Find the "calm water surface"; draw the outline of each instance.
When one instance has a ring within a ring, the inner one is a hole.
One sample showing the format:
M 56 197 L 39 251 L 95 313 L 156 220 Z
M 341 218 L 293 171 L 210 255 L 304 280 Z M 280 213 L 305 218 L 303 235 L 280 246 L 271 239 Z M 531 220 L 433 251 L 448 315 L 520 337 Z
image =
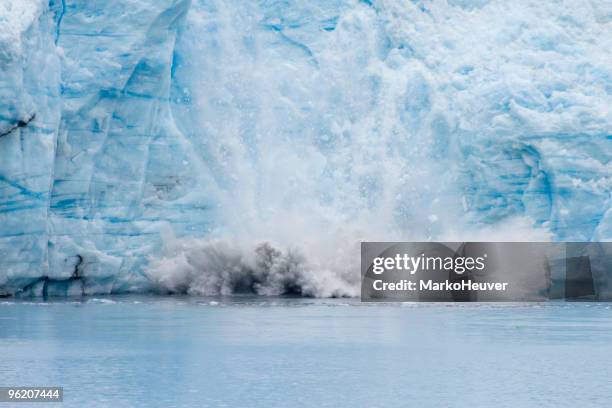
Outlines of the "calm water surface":
M 172 297 L 115 297 L 70 301 L 34 302 L 6 300 L 0 302 L 0 386 L 25 385 L 64 386 L 64 407 L 460 407 L 612 407 L 612 304 L 600 303 L 496 304 L 362 304 L 354 300 L 263 299 L 257 298 L 212 299 Z M 55 404 L 35 404 L 40 408 Z

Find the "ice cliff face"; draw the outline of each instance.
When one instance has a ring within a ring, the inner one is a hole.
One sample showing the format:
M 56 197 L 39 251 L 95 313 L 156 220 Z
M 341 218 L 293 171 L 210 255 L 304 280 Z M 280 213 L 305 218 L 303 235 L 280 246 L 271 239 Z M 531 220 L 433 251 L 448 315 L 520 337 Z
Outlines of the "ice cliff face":
M 115 2 L 97 1 L 36 3 L 19 1 L 7 2 L 2 15 L 11 29 L 2 43 L 2 128 L 5 135 L 0 139 L 1 173 L 0 284 L 7 293 L 23 287 L 36 293 L 52 289 L 70 293 L 131 290 L 131 271 L 138 272 L 145 258 L 159 243 L 148 237 L 160 231 L 149 226 L 162 218 L 171 223 L 179 216 L 191 218 L 194 206 L 171 199 L 159 208 L 158 196 L 171 196 L 173 186 L 182 180 L 182 159 L 176 151 L 176 131 L 168 108 L 173 60 L 177 31 L 190 5 L 188 1 Z M 176 221 L 182 227 L 197 230 L 203 223 L 194 215 L 194 222 Z M 84 275 L 87 282 L 71 279 Z
M 3 1 L 0 5 L 0 89 L 0 285 L 0 291 L 9 293 L 48 272 L 46 264 L 48 240 L 47 222 L 50 214 L 50 192 L 53 181 L 53 168 L 56 162 L 55 149 L 61 114 L 60 82 L 61 64 L 54 42 L 55 24 L 46 14 L 47 5 L 40 1 Z
M 335 1 L 76 0 L 3 0 L 0 9 L 0 294 L 76 294 L 151 290 L 214 294 L 246 289 L 263 294 L 355 295 L 359 239 L 505 239 L 610 240 L 612 236 L 611 188 L 612 182 L 612 8 L 598 2 L 396 1 Z M 259 244 L 268 240 L 281 247 Z

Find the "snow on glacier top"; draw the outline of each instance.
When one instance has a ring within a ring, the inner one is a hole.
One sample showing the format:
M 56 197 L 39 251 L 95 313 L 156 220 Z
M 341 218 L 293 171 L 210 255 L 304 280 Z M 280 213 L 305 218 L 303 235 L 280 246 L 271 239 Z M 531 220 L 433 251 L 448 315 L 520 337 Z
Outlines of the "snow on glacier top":
M 39 17 L 46 7 L 44 0 L 3 0 L 0 4 L 0 62 L 6 63 L 12 60 L 22 53 L 22 37 L 24 34 Z

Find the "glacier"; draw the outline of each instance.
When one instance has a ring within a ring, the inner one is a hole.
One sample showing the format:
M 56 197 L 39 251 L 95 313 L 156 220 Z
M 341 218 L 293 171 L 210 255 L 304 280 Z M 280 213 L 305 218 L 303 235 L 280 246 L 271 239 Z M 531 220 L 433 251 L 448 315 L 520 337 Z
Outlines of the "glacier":
M 42 296 L 153 291 L 215 295 L 249 291 L 265 295 L 292 293 L 313 296 L 353 296 L 358 294 L 359 240 L 431 240 L 610 241 L 612 235 L 612 6 L 606 2 L 578 1 L 509 2 L 489 0 L 406 1 L 394 0 L 256 0 L 1 0 L 0 11 L 0 295 Z

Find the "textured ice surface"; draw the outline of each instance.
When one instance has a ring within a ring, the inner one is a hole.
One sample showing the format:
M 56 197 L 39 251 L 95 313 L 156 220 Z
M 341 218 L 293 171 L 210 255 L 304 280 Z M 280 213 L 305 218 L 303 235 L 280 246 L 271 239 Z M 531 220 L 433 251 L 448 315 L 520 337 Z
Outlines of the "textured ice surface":
M 245 288 L 265 295 L 292 292 L 320 295 L 355 294 L 359 239 L 608 240 L 612 238 L 611 188 L 612 184 L 612 7 L 604 2 L 402 1 L 356 1 L 52 0 L 3 0 L 0 9 L 0 293 L 71 294 L 157 289 L 195 293 L 226 293 Z
M 25 285 L 48 272 L 46 262 L 49 237 L 47 226 L 50 204 L 50 191 L 53 180 L 53 168 L 56 161 L 55 148 L 61 114 L 60 86 L 61 62 L 54 44 L 55 22 L 45 13 L 46 5 L 40 1 L 7 0 L 0 2 L 0 293 L 3 286 L 9 284 L 8 290 Z

